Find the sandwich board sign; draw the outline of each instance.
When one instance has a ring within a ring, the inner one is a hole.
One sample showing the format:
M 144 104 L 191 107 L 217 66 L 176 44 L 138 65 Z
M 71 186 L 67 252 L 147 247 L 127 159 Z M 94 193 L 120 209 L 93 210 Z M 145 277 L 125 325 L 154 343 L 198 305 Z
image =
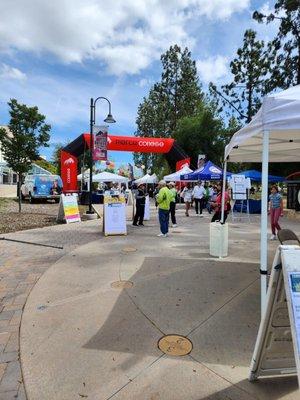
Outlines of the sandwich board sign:
M 127 235 L 126 216 L 126 204 L 124 196 L 104 196 L 104 204 L 103 231 L 105 236 L 114 235 Z
M 57 221 L 59 222 L 66 221 L 66 223 L 81 222 L 81 219 L 78 206 L 78 199 L 77 194 L 66 195 L 62 194 L 60 197 L 59 209 L 58 214 Z
M 266 377 L 290 375 L 297 375 L 300 384 L 300 246 L 282 245 L 277 248 L 272 267 L 267 296 L 267 304 L 265 312 L 261 322 L 251 363 L 249 380 L 253 381 L 261 377 Z

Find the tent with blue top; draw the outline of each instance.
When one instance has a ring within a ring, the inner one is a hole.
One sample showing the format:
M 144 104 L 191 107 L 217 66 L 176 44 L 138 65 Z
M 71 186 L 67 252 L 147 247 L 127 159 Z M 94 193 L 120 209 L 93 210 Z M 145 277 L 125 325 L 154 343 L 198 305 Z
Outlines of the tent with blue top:
M 208 180 L 221 180 L 223 177 L 223 170 L 215 165 L 210 161 L 207 161 L 204 166 L 190 173 L 181 175 L 180 180 L 185 181 L 189 181 Z M 227 173 L 227 177 L 231 176 L 231 173 Z
M 248 171 L 243 171 L 238 173 L 237 175 L 243 175 L 247 178 L 249 178 L 253 181 L 261 182 L 262 178 L 262 174 L 260 171 L 254 170 L 246 170 Z M 281 182 L 285 181 L 285 178 L 280 176 L 268 175 L 268 181 L 271 182 Z

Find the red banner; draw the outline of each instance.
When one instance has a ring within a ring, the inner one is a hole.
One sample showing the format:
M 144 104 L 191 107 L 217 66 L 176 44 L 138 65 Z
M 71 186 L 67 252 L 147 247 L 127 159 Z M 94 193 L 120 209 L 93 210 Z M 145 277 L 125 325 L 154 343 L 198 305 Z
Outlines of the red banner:
M 117 136 L 113 136 L 109 135 L 107 139 L 107 150 L 128 151 L 134 152 L 153 153 L 168 153 L 173 145 L 175 139 L 155 138 L 131 137 Z
M 177 162 L 176 165 L 176 171 L 180 170 L 184 165 L 190 166 L 190 158 L 185 158 L 187 159 L 183 159 Z
M 77 157 L 76 157 L 69 153 L 63 150 L 61 152 L 61 176 L 63 183 L 63 192 L 65 193 L 76 192 L 78 191 L 77 182 Z

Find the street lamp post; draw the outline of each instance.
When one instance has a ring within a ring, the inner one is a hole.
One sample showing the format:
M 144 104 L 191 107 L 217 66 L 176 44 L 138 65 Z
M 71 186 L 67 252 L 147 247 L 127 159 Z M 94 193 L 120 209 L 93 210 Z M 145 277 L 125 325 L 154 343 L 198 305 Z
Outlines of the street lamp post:
M 104 120 L 104 122 L 109 123 L 115 123 L 116 121 L 113 117 L 111 113 L 111 104 L 109 100 L 105 97 L 100 96 L 94 100 L 92 97 L 90 100 L 90 161 L 89 166 L 90 170 L 89 183 L 89 210 L 86 212 L 89 214 L 93 214 L 94 212 L 92 209 L 92 176 L 93 170 L 92 172 L 93 166 L 93 128 L 95 124 L 96 108 L 96 104 L 98 100 L 103 99 L 107 101 L 109 105 L 109 112 L 107 116 Z

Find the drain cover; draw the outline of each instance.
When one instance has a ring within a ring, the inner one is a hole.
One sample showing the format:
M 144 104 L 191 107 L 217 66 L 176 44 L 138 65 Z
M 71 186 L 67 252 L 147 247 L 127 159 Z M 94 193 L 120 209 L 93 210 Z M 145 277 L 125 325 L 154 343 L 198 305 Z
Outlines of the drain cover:
M 126 247 L 121 250 L 124 252 L 128 252 L 126 253 L 133 252 L 137 251 L 137 248 L 131 247 Z
M 132 287 L 133 286 L 133 282 L 124 280 L 119 280 L 121 281 L 116 281 L 112 283 L 111 282 L 111 287 L 115 289 L 123 289 L 127 288 L 127 289 Z
M 191 341 L 187 338 L 179 335 L 167 335 L 163 337 L 158 341 L 158 348 L 163 352 L 166 354 L 173 356 L 183 356 L 189 354 L 192 350 L 193 346 Z
M 182 231 L 175 230 L 171 232 L 173 233 L 171 234 L 176 233 L 182 233 Z

